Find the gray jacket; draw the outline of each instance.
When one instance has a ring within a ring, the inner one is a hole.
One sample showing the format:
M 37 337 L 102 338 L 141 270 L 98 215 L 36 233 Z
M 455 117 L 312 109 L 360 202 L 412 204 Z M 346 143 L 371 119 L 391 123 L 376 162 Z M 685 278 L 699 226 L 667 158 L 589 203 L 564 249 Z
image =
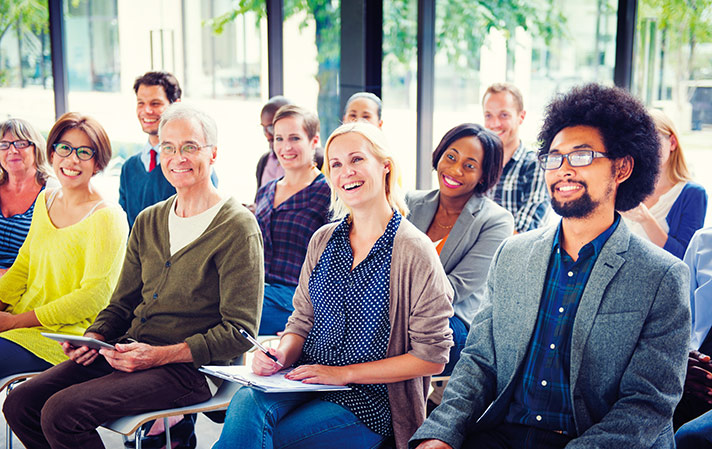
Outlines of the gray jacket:
M 503 240 L 513 234 L 514 225 L 512 215 L 505 209 L 486 197 L 473 195 L 467 202 L 452 228 L 439 256 L 448 278 L 455 292 L 453 303 L 455 315 L 469 326 L 480 306 L 484 294 L 488 268 L 495 252 Z M 407 194 L 406 201 L 410 211 L 408 218 L 418 229 L 425 233 L 432 222 L 439 204 L 439 189 L 428 191 L 414 191 Z
M 577 436 L 567 447 L 625 448 L 673 447 L 671 421 L 674 408 L 681 397 L 685 374 L 690 324 L 688 292 L 689 272 L 680 260 L 636 236 L 621 222 L 604 246 L 594 266 L 582 296 L 573 325 L 569 377 Z M 506 240 L 496 253 L 487 279 L 487 290 L 483 304 L 472 325 L 465 348 L 445 392 L 443 402 L 418 430 L 411 441 L 435 438 L 459 448 L 468 433 L 494 427 L 503 421 L 511 402 L 515 379 L 519 379 L 536 322 L 556 228 L 552 227 L 529 232 Z

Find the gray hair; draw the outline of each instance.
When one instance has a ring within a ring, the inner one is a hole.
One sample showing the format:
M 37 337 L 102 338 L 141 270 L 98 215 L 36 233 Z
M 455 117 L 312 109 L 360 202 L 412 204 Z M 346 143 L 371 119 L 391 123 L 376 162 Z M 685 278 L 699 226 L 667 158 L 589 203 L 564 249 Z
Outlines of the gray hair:
M 33 144 L 34 164 L 36 171 L 36 182 L 41 185 L 45 185 L 46 181 L 51 175 L 52 172 L 47 160 L 46 151 L 46 142 L 44 137 L 28 122 L 22 119 L 16 118 L 10 118 L 0 123 L 0 138 L 7 132 L 11 133 L 17 140 L 28 140 Z M 0 185 L 5 184 L 8 180 L 9 175 L 0 165 Z
M 199 126 L 203 133 L 206 145 L 216 145 L 217 141 L 217 126 L 213 118 L 201 110 L 193 106 L 179 102 L 171 104 L 162 114 L 158 129 L 159 139 L 162 139 L 162 132 L 164 127 L 168 122 L 176 120 L 184 120 L 189 121 Z

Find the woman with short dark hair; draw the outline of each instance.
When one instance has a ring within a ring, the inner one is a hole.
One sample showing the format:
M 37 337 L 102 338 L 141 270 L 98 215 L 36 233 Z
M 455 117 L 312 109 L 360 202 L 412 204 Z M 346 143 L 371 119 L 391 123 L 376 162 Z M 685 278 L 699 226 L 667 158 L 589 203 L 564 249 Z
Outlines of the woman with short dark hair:
M 434 190 L 410 192 L 406 197 L 410 212 L 409 219 L 417 228 L 426 233 L 434 244 L 449 280 L 455 292 L 453 304 L 455 315 L 449 319 L 455 344 L 451 349 L 449 362 L 441 375 L 450 375 L 465 343 L 470 323 L 478 309 L 485 290 L 485 283 L 489 265 L 495 251 L 502 241 L 513 233 L 513 219 L 510 213 L 485 196 L 486 192 L 498 182 L 502 169 L 503 151 L 501 141 L 496 135 L 477 124 L 465 123 L 453 128 L 446 133 L 432 154 L 432 165 L 438 176 L 439 188 Z
M 60 345 L 42 336 L 40 332 L 56 332 L 81 335 L 106 305 L 117 281 L 122 264 L 128 230 L 124 212 L 117 206 L 109 206 L 91 184 L 91 178 L 106 166 L 111 156 L 111 147 L 104 129 L 92 118 L 75 113 L 68 113 L 61 116 L 49 133 L 47 144 L 47 155 L 61 187 L 39 192 L 27 239 L 20 249 L 16 261 L 0 280 L 0 355 L 3 361 L 0 365 L 0 377 L 23 372 L 44 370 L 67 359 Z
M 282 331 L 293 309 L 292 300 L 298 282 L 299 272 L 304 261 L 308 244 L 314 232 L 328 221 L 330 189 L 325 177 L 315 166 L 314 157 L 319 139 L 320 124 L 317 115 L 296 105 L 286 105 L 278 109 L 273 119 L 274 151 L 284 171 L 284 176 L 269 182 L 259 189 L 256 197 L 255 214 L 263 236 L 264 246 L 265 280 L 264 299 L 259 334 L 268 335 Z

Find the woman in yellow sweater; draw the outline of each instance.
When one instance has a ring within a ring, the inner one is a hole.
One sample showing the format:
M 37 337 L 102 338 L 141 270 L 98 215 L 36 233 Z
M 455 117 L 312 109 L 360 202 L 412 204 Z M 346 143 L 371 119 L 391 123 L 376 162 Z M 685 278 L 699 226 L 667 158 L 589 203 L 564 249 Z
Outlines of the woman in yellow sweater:
M 111 147 L 108 137 L 100 124 L 93 119 L 76 113 L 66 113 L 58 120 L 50 131 L 47 141 L 47 156 L 62 187 L 40 193 L 36 201 L 35 211 L 27 238 L 20 249 L 17 259 L 0 281 L 0 360 L 0 378 L 17 373 L 43 370 L 66 359 L 60 344 L 41 336 L 40 332 L 55 332 L 82 335 L 98 314 L 107 304 L 118 278 L 124 256 L 128 227 L 123 211 L 106 203 L 90 183 L 91 177 L 106 167 L 111 157 Z

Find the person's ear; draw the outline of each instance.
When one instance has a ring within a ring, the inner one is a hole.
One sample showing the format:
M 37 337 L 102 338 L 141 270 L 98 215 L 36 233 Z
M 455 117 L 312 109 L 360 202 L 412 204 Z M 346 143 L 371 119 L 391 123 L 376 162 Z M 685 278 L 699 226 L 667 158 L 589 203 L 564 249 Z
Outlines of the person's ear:
M 616 183 L 620 184 L 627 180 L 632 174 L 634 166 L 634 160 L 631 155 L 626 157 L 618 159 L 616 162 Z
M 211 165 L 214 164 L 217 157 L 217 145 L 213 145 L 211 148 L 211 154 L 210 163 Z
M 525 118 L 526 114 L 526 110 L 521 110 L 519 114 L 519 124 L 521 125 Z
M 670 134 L 669 141 L 670 139 L 670 152 L 676 151 L 678 148 L 678 141 L 675 135 L 674 134 Z

